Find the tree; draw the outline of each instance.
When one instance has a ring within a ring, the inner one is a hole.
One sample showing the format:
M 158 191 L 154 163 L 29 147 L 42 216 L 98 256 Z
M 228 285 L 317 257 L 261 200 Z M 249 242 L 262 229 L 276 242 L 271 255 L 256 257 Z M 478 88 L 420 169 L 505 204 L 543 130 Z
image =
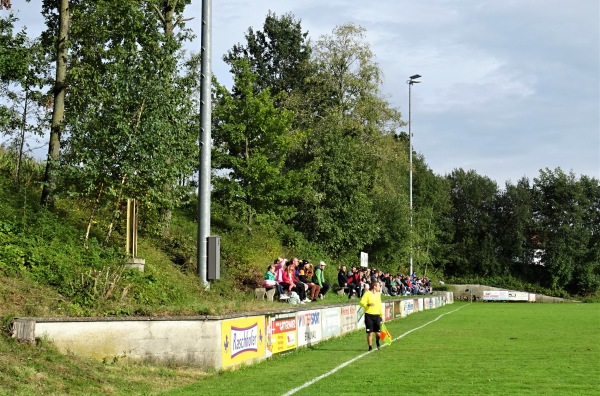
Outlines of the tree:
M 494 232 L 498 247 L 497 255 L 500 269 L 499 275 L 506 275 L 510 273 L 515 276 L 519 275 L 526 277 L 533 273 L 533 269 L 536 237 L 532 229 L 532 198 L 530 184 L 528 178 L 523 178 L 514 185 L 509 182 L 506 183 L 504 191 L 499 192 L 494 203 Z
M 393 132 L 400 123 L 400 113 L 391 108 L 380 92 L 381 72 L 365 39 L 363 28 L 348 24 L 336 28 L 331 36 L 323 36 L 313 48 L 313 61 L 316 72 L 309 80 L 309 90 L 304 95 L 304 101 L 298 100 L 295 110 L 303 119 L 297 124 L 303 127 L 303 138 L 287 165 L 293 169 L 302 170 L 304 178 L 303 194 L 297 203 L 298 211 L 293 224 L 313 241 L 321 241 L 331 254 L 349 253 L 355 255 L 359 249 L 373 243 L 376 239 L 380 225 L 373 222 L 373 176 L 379 160 L 380 146 L 386 140 L 385 136 Z
M 191 174 L 195 168 L 197 131 L 190 128 L 196 124 L 188 121 L 193 103 L 191 99 L 195 85 L 188 79 L 177 74 L 178 63 L 177 52 L 183 38 L 161 31 L 163 23 L 154 9 L 135 2 L 81 1 L 74 10 L 69 74 L 70 84 L 66 117 L 68 137 L 65 141 L 62 163 L 62 175 L 68 188 L 89 199 L 94 208 L 105 206 L 111 213 L 113 222 L 125 197 L 137 199 L 146 207 L 169 206 L 178 200 L 179 191 L 164 186 L 175 186 L 180 176 Z M 107 233 L 108 238 L 112 229 L 112 220 Z
M 550 288 L 557 291 L 566 290 L 572 293 L 588 293 L 597 291 L 599 285 L 598 238 L 594 233 L 597 229 L 598 211 L 598 180 L 586 178 L 579 182 L 573 173 L 565 174 L 559 167 L 555 171 L 547 169 L 540 171 L 539 177 L 535 178 L 533 187 L 534 207 L 534 220 L 542 251 L 542 262 L 547 275 L 545 280 Z
M 60 139 L 63 128 L 65 105 L 66 84 L 68 45 L 68 38 L 70 15 L 69 4 L 69 0 L 60 0 L 59 7 L 59 22 L 56 46 L 56 74 L 53 91 L 54 95 L 53 99 L 52 122 L 51 120 L 49 147 L 41 197 L 41 203 L 50 208 L 54 208 L 54 195 L 56 179 L 56 169 L 60 156 Z
M 292 118 L 290 111 L 277 108 L 275 104 L 276 98 L 272 98 L 269 89 L 258 90 L 256 74 L 252 73 L 246 60 L 235 60 L 233 66 L 235 81 L 232 94 L 223 86 L 217 85 L 216 102 L 213 115 L 214 130 L 213 168 L 217 171 L 214 177 L 214 198 L 235 212 L 243 213 L 248 232 L 252 231 L 255 215 L 273 216 L 280 221 L 288 220 L 294 209 L 286 205 L 293 188 L 292 181 L 293 175 L 283 171 L 286 156 L 292 142 L 289 135 Z
M 12 14 L 5 18 L 0 18 L 0 95 L 3 99 L 0 105 L 0 131 L 9 138 L 4 143 L 16 155 L 16 176 L 17 186 L 21 181 L 21 165 L 26 146 L 26 138 L 32 134 L 41 135 L 42 131 L 43 115 L 42 108 L 44 97 L 41 90 L 44 84 L 45 65 L 39 41 L 32 41 L 27 38 L 25 29 L 15 34 L 13 30 L 16 19 Z
M 311 74 L 310 64 L 311 48 L 307 40 L 308 32 L 302 32 L 301 22 L 295 19 L 291 13 L 278 17 L 275 13 L 269 12 L 264 22 L 262 31 L 255 31 L 250 27 L 245 36 L 247 44 L 243 45 L 239 44 L 235 45 L 223 58 L 228 64 L 233 65 L 237 60 L 244 59 L 248 61 L 251 71 L 256 74 L 256 90 L 261 91 L 268 88 L 273 97 L 284 98 L 283 93 L 301 92 L 305 91 L 306 80 Z
M 452 231 L 446 230 L 446 233 L 453 235 L 452 243 L 453 247 L 446 268 L 448 274 L 461 276 L 468 275 L 491 276 L 497 272 L 496 245 L 493 230 L 493 207 L 498 188 L 495 182 L 484 176 L 480 176 L 473 170 L 466 172 L 461 169 L 456 169 L 447 177 L 449 181 L 452 202 L 451 223 Z

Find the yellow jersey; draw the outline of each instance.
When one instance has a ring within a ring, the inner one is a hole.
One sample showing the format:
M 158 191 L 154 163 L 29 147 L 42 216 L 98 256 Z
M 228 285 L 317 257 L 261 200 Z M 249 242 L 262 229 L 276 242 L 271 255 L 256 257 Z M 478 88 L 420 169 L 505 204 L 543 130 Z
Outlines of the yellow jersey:
M 372 315 L 376 315 L 383 316 L 382 313 L 381 292 L 375 293 L 369 290 L 364 293 L 360 301 L 360 306 L 365 307 L 365 313 Z M 371 306 L 368 304 L 373 304 Z

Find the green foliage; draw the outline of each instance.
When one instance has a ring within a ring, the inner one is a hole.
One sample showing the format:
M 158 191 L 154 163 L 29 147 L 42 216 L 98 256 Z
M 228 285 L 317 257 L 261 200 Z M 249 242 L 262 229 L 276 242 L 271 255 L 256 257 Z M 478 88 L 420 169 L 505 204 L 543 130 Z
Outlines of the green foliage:
M 67 96 L 65 126 L 68 138 L 64 142 L 61 169 L 64 190 L 71 195 L 75 194 L 88 200 L 90 208 L 103 208 L 110 213 L 118 212 L 120 202 L 125 198 L 135 198 L 148 208 L 172 209 L 185 193 L 176 187 L 178 179 L 193 173 L 197 149 L 197 124 L 188 121 L 194 112 L 194 103 L 192 99 L 197 82 L 178 74 L 178 49 L 183 37 L 173 36 L 172 32 L 160 32 L 161 22 L 154 9 L 135 2 L 131 2 L 83 1 L 73 6 L 68 77 L 72 83 Z
M 247 45 L 236 44 L 223 59 L 232 66 L 242 59 L 247 60 L 252 71 L 257 77 L 256 86 L 259 91 L 269 89 L 275 98 L 282 93 L 305 92 L 306 81 L 311 72 L 309 62 L 312 50 L 307 40 L 308 32 L 302 32 L 301 24 L 291 13 L 278 17 L 275 13 L 269 12 L 266 16 L 262 31 L 254 31 L 250 26 L 245 36 Z
M 282 172 L 287 153 L 291 146 L 292 140 L 288 132 L 291 125 L 291 115 L 289 111 L 276 108 L 268 89 L 257 93 L 256 75 L 252 74 L 247 61 L 242 60 L 234 62 L 235 78 L 233 93 L 229 93 L 224 87 L 217 86 L 216 104 L 213 114 L 214 127 L 213 138 L 213 168 L 218 172 L 213 176 L 214 184 L 213 198 L 225 206 L 230 206 L 232 212 L 238 212 L 250 231 L 253 226 L 256 216 L 273 216 L 273 219 L 287 220 L 293 213 L 293 209 L 285 205 L 291 194 L 293 174 Z

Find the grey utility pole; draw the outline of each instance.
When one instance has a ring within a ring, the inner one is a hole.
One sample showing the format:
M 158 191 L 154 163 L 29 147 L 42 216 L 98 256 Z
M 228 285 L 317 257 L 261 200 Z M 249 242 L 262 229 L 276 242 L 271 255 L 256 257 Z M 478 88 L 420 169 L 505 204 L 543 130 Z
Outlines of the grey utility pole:
M 202 0 L 201 53 L 201 104 L 200 108 L 201 116 L 200 145 L 199 161 L 200 165 L 199 174 L 198 209 L 198 229 L 197 252 L 198 273 L 201 285 L 208 289 L 210 285 L 207 279 L 207 239 L 210 234 L 210 225 L 211 155 L 211 84 L 212 76 L 211 65 L 212 21 L 212 5 L 211 0 Z
M 409 121 L 408 125 L 409 129 L 409 196 L 410 218 L 410 272 L 409 276 L 413 275 L 413 176 L 412 153 L 413 152 L 412 145 L 412 132 L 411 127 L 412 123 L 411 116 L 411 88 L 413 84 L 422 82 L 415 79 L 421 78 L 422 75 L 416 74 L 411 76 L 407 82 L 409 86 Z

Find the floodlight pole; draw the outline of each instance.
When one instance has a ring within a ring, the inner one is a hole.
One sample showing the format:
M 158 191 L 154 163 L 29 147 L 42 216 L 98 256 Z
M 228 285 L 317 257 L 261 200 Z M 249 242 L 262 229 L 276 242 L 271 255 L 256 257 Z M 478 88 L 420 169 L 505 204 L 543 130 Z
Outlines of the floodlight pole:
M 207 239 L 210 235 L 210 216 L 211 162 L 211 83 L 212 77 L 211 64 L 212 20 L 212 0 L 202 0 L 201 37 L 201 86 L 200 109 L 201 121 L 199 141 L 199 172 L 198 215 L 197 257 L 198 273 L 201 285 L 207 289 L 211 286 L 207 279 L 207 258 L 208 254 Z
M 410 249 L 409 255 L 410 257 L 410 271 L 409 276 L 412 276 L 413 272 L 413 175 L 412 152 L 413 152 L 412 145 L 412 132 L 411 128 L 412 124 L 411 115 L 411 89 L 413 84 L 422 82 L 415 80 L 421 77 L 418 73 L 409 77 L 409 80 L 406 81 L 409 86 L 409 120 L 408 124 L 409 134 L 409 198 L 410 220 L 410 237 L 409 235 Z

